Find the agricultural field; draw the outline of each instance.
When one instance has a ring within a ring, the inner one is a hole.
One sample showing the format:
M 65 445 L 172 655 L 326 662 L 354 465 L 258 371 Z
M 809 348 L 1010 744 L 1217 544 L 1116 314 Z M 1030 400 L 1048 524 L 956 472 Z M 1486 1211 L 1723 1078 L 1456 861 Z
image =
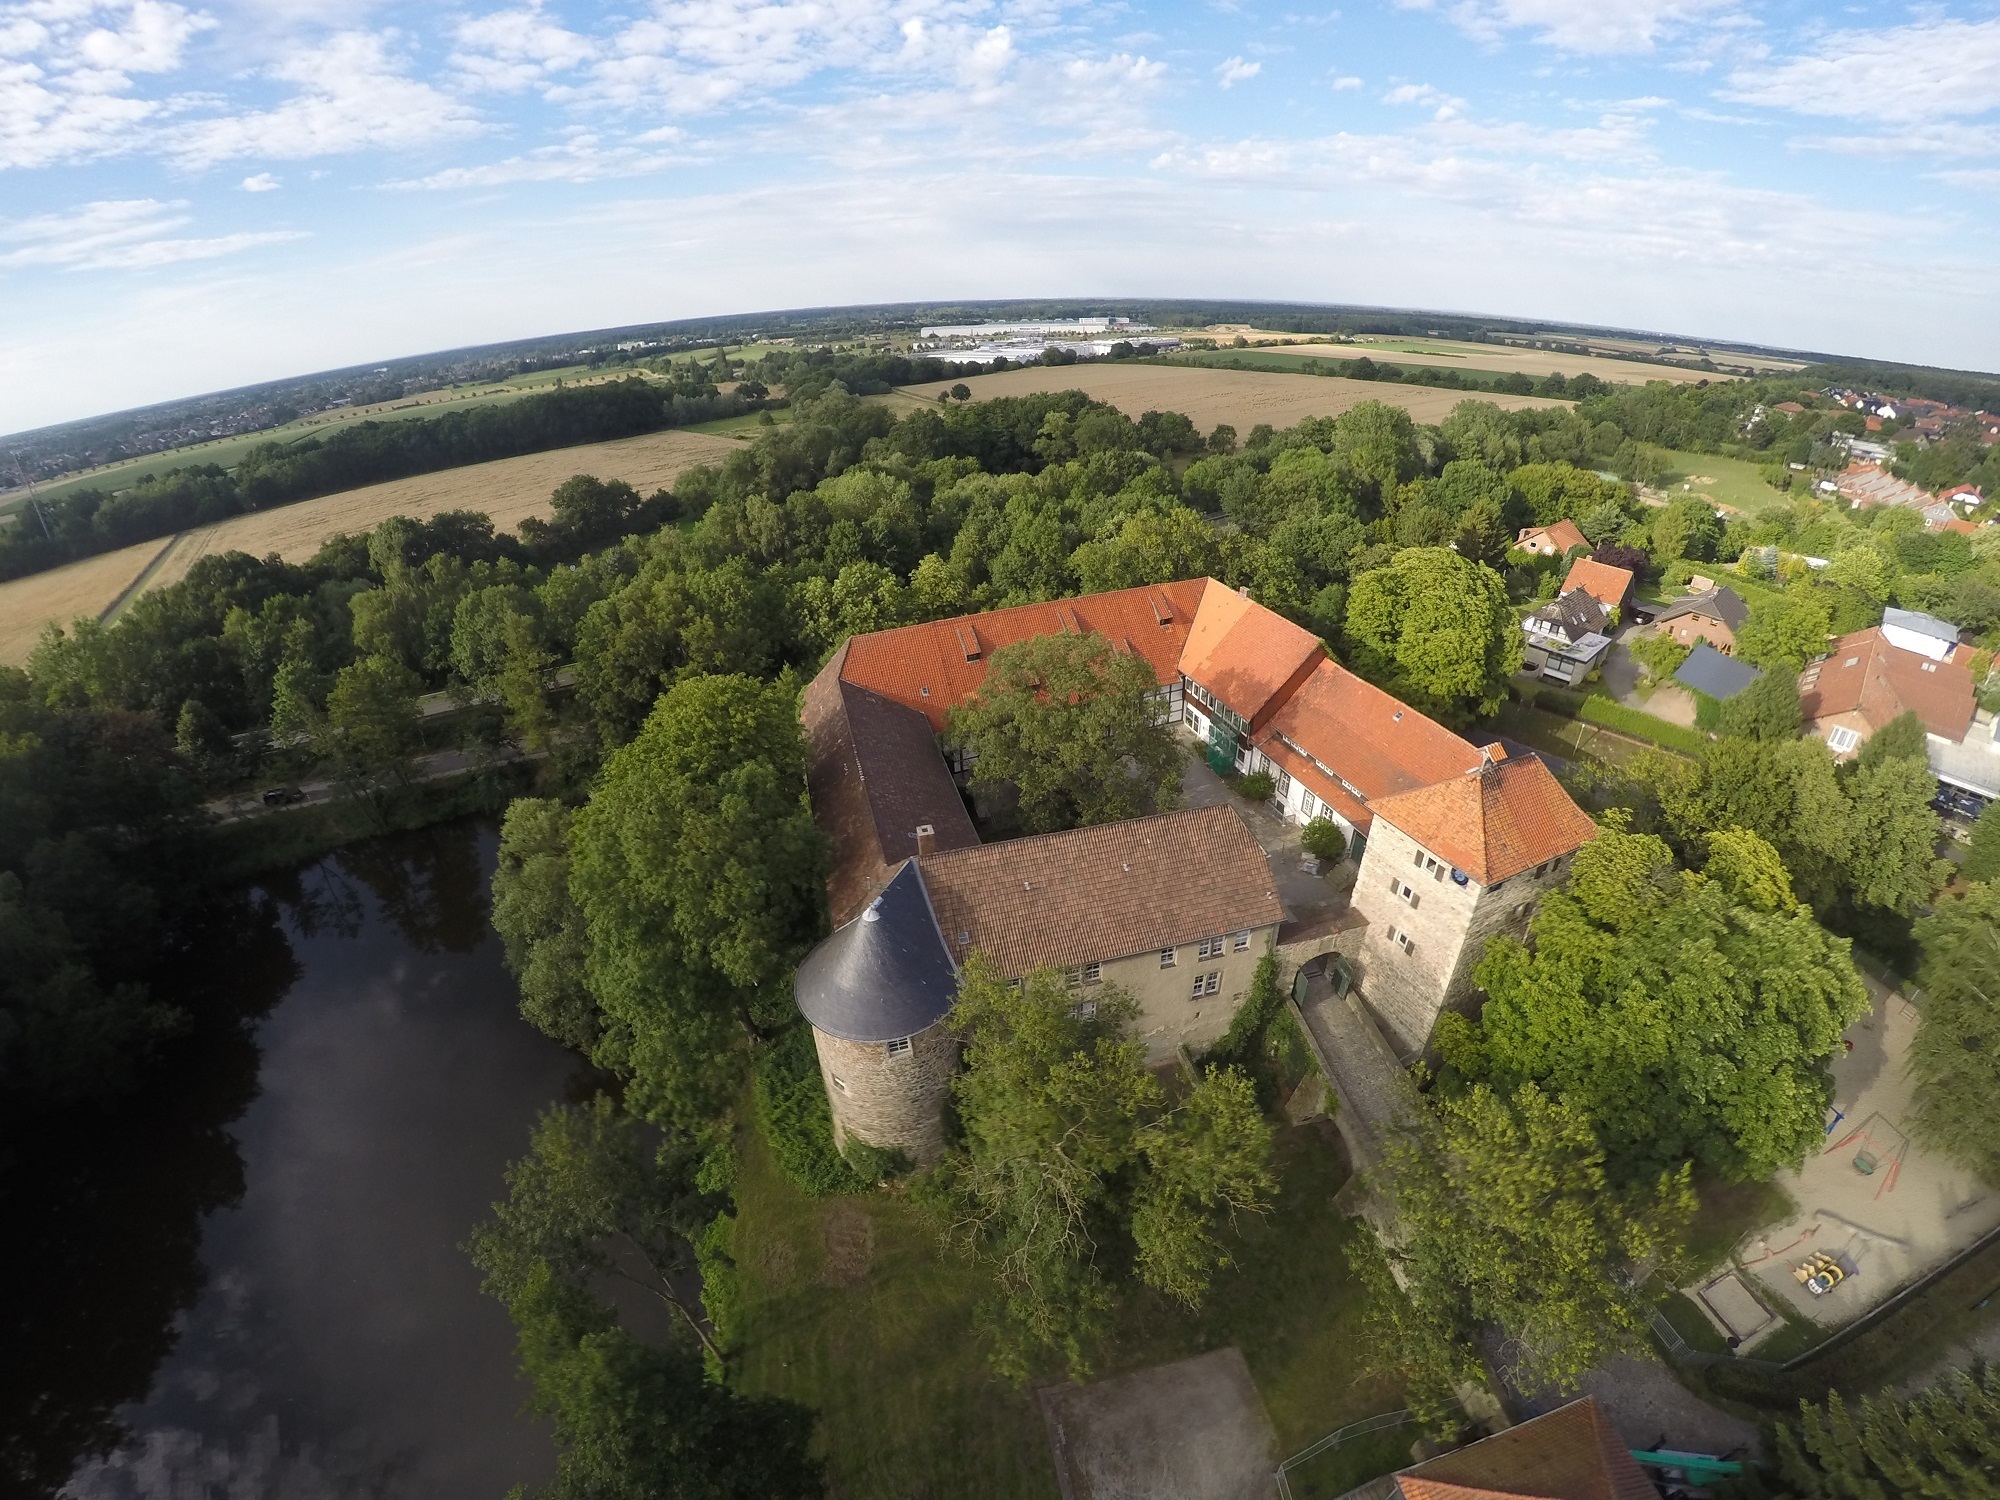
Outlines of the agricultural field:
M 1593 356 L 1586 357 L 1498 344 L 1457 344 L 1446 341 L 1363 337 L 1352 343 L 1293 343 L 1282 352 L 1263 350 L 1262 355 L 1350 361 L 1364 357 L 1400 365 L 1459 369 L 1468 373 L 1495 374 L 1519 373 L 1533 378 L 1559 373 L 1569 376 L 1588 374 L 1613 384 L 1642 384 L 1656 380 L 1680 384 L 1736 378 L 1639 360 Z
M 1149 410 L 1182 412 L 1204 433 L 1217 424 L 1230 424 L 1243 436 L 1261 422 L 1282 430 L 1306 418 L 1335 416 L 1367 400 L 1377 400 L 1404 408 L 1419 423 L 1438 423 L 1468 392 L 1314 376 L 1117 362 L 1024 368 L 966 378 L 975 400 L 1078 388 L 1135 418 Z M 1568 405 L 1559 400 L 1480 393 L 1478 397 L 1510 410 Z M 941 381 L 906 388 L 907 395 L 929 403 L 957 382 Z
M 18 665 L 25 661 L 47 622 L 67 622 L 79 616 L 97 617 L 120 597 L 170 545 L 169 539 L 156 539 L 0 584 L 0 665 Z
M 527 517 L 547 514 L 552 490 L 579 472 L 628 482 L 643 493 L 670 486 L 681 472 L 698 464 L 718 462 L 740 446 L 735 440 L 711 434 L 671 430 L 611 442 L 576 446 L 406 478 L 235 517 L 219 523 L 0 584 L 0 664 L 22 662 L 47 622 L 102 616 L 142 574 L 144 591 L 177 582 L 202 555 L 233 550 L 303 561 L 335 532 L 365 530 L 396 514 L 427 517 L 445 510 L 468 509 L 490 514 L 497 530 L 511 530 Z

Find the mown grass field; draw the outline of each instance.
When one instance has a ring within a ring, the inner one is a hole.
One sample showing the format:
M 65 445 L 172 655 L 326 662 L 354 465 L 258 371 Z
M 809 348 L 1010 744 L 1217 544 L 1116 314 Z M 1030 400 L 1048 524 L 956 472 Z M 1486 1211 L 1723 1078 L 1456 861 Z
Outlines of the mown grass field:
M 931 1231 L 907 1205 L 889 1193 L 815 1201 L 804 1198 L 781 1177 L 754 1131 L 744 1140 L 735 1244 L 746 1287 L 741 1380 L 747 1389 L 791 1396 L 819 1409 L 834 1493 L 848 1500 L 921 1494 L 1053 1497 L 1056 1483 L 1045 1432 L 1031 1392 L 1015 1390 L 992 1375 L 971 1324 L 986 1283 L 984 1272 L 939 1247 Z M 1280 1135 L 1281 1195 L 1271 1214 L 1245 1217 L 1231 1237 L 1235 1266 L 1221 1274 L 1199 1314 L 1147 1292 L 1134 1297 L 1095 1373 L 1105 1377 L 1230 1345 L 1241 1348 L 1287 1455 L 1352 1420 L 1400 1407 L 1399 1391 L 1364 1365 L 1361 1296 L 1342 1255 L 1348 1237 L 1365 1230 L 1332 1208 L 1345 1171 L 1337 1149 L 1316 1127 L 1301 1127 Z
M 256 512 L 0 584 L 0 664 L 23 662 L 47 621 L 67 624 L 78 616 L 97 617 L 158 558 L 140 592 L 176 583 L 205 554 L 236 550 L 300 561 L 310 557 L 333 533 L 365 530 L 396 514 L 427 518 L 441 511 L 467 509 L 490 515 L 497 530 L 511 530 L 527 517 L 548 514 L 551 492 L 566 479 L 580 473 L 627 481 L 643 494 L 671 485 L 679 473 L 697 464 L 718 462 L 741 446 L 736 440 L 710 433 L 670 430 L 612 442 L 581 445 L 406 478 Z
M 1218 424 L 1232 425 L 1242 437 L 1260 422 L 1281 430 L 1309 417 L 1335 416 L 1369 399 L 1405 408 L 1418 423 L 1439 423 L 1468 392 L 1306 375 L 1116 362 L 1025 368 L 965 378 L 974 400 L 1076 389 L 1137 418 L 1150 409 L 1184 413 L 1204 434 Z M 1489 400 L 1509 410 L 1568 405 L 1551 399 L 1477 393 L 1477 399 Z M 937 394 L 958 382 L 940 381 L 905 388 L 908 395 L 934 405 Z
M 1802 494 L 1782 492 L 1763 482 L 1757 464 L 1722 456 L 1670 450 L 1666 453 L 1672 469 L 1659 488 L 1673 498 L 1685 493 L 1699 495 L 1752 517 L 1771 507 L 1789 504 Z

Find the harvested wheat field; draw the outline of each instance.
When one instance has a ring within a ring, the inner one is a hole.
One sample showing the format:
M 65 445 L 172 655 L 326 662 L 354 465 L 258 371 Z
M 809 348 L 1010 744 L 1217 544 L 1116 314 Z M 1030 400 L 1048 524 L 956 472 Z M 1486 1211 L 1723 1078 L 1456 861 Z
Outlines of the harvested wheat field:
M 510 530 L 526 517 L 548 514 L 551 491 L 579 472 L 628 482 L 643 494 L 670 485 L 681 472 L 698 464 L 717 462 L 743 445 L 737 440 L 702 433 L 667 431 L 612 442 L 575 446 L 393 481 L 256 512 L 0 585 L 0 664 L 24 661 L 46 622 L 101 615 L 143 573 L 145 591 L 175 582 L 204 554 L 237 550 L 261 556 L 274 552 L 292 562 L 310 558 L 331 534 L 366 530 L 396 514 L 425 518 L 442 511 L 466 509 L 489 514 L 497 530 Z
M 1203 433 L 1224 422 L 1244 435 L 1261 422 L 1281 430 L 1309 417 L 1334 416 L 1370 399 L 1405 408 L 1419 423 L 1437 423 L 1467 396 L 1467 392 L 1316 376 L 1118 363 L 1026 368 L 967 378 L 974 399 L 1079 389 L 1135 418 L 1150 409 L 1185 414 Z M 1546 398 L 1479 394 L 1508 410 L 1570 404 Z M 906 388 L 909 395 L 930 401 L 957 382 L 943 381 Z
M 1536 378 L 1559 372 L 1567 376 L 1590 374 L 1612 384 L 1641 384 L 1657 380 L 1675 384 L 1727 381 L 1738 377 L 1638 360 L 1574 355 L 1500 345 L 1428 345 L 1401 349 L 1393 339 L 1376 342 L 1358 341 L 1353 344 L 1293 343 L 1283 353 L 1346 361 L 1369 357 L 1379 363 L 1522 374 Z
M 121 595 L 169 545 L 167 539 L 157 539 L 0 584 L 0 664 L 20 665 L 26 658 L 47 622 L 54 620 L 66 625 L 77 616 L 97 617 Z

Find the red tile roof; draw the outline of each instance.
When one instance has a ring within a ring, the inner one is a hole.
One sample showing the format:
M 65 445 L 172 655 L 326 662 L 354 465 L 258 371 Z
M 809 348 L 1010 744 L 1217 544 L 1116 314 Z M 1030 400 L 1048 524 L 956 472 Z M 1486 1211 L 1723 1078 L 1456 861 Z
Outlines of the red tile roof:
M 1588 540 L 1572 520 L 1564 518 L 1546 527 L 1532 527 L 1524 529 L 1517 535 L 1517 544 L 1524 546 L 1538 539 L 1544 540 L 1556 548 L 1557 554 L 1565 554 L 1574 548 L 1589 546 Z
M 1180 660 L 1180 673 L 1211 691 L 1256 730 L 1312 670 L 1327 659 L 1320 639 L 1281 616 L 1210 579 Z
M 1396 1476 L 1398 1492 L 1409 1500 L 1610 1500 L 1657 1500 L 1657 1492 L 1632 1456 L 1629 1448 L 1592 1397 L 1584 1397 L 1556 1410 L 1416 1466 Z
M 1364 832 L 1373 824 L 1367 803 L 1459 775 L 1482 764 L 1481 752 L 1451 731 L 1332 661 L 1322 661 L 1255 739 L 1254 745 Z
M 1478 770 L 1372 803 L 1374 813 L 1483 885 L 1490 885 L 1580 847 L 1594 837 L 1597 826 L 1572 800 L 1538 757 L 1484 763 Z
M 1809 665 L 1800 676 L 1801 712 L 1807 723 L 1856 710 L 1876 732 L 1906 711 L 1915 711 L 1928 732 L 1955 741 L 1963 740 L 1976 706 L 1972 673 L 1957 662 L 1938 662 L 1887 643 L 1878 627 L 1839 638 L 1826 658 Z
M 1149 661 L 1162 685 L 1178 679 L 1182 652 L 1205 593 L 1216 590 L 1236 596 L 1214 580 L 1197 579 L 1009 608 L 857 636 L 848 641 L 842 678 L 923 713 L 936 731 L 944 729 L 947 709 L 966 700 L 983 683 L 991 653 L 1002 646 L 1042 635 L 1095 633 L 1105 635 L 1118 650 L 1132 649 Z
M 1634 575 L 1630 570 L 1607 565 L 1586 557 L 1577 559 L 1571 567 L 1560 592 L 1566 593 L 1577 588 L 1583 589 L 1610 609 L 1622 609 L 1633 587 Z
M 1009 978 L 1043 965 L 1061 967 L 1116 959 L 1217 935 L 1278 924 L 1286 919 L 1270 865 L 1260 845 L 1233 807 L 1222 805 L 1168 813 L 920 857 L 918 862 L 947 946 L 958 962 L 974 949 L 985 952 Z

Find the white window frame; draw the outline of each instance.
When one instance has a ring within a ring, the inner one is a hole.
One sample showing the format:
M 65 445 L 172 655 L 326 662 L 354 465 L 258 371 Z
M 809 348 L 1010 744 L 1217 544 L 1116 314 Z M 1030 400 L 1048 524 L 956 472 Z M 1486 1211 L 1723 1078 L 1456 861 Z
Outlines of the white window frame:
M 1390 941 L 1401 949 L 1406 956 L 1414 956 L 1414 940 L 1408 932 L 1392 925 L 1387 928 L 1387 935 Z
M 1174 968 L 1177 964 L 1177 949 L 1172 947 L 1159 949 L 1159 966 L 1162 970 Z
M 1858 732 L 1847 726 L 1834 726 L 1829 729 L 1827 736 L 1827 744 L 1834 753 L 1844 753 L 1852 749 L 1860 743 L 1861 737 Z
M 1236 933 L 1233 940 L 1233 949 L 1237 952 L 1242 952 L 1248 949 L 1250 942 L 1251 934 L 1249 930 L 1243 930 Z
M 884 1043 L 884 1054 L 887 1059 L 894 1059 L 907 1056 L 912 1052 L 912 1038 L 906 1037 L 890 1039 Z
M 841 1094 L 846 1095 L 849 1091 L 846 1081 L 838 1075 L 829 1073 L 829 1078 L 833 1085 Z
M 1102 978 L 1102 964 L 1098 961 L 1093 961 L 1082 965 L 1082 983 L 1087 986 L 1100 983 Z
M 1414 909 L 1417 903 L 1417 894 L 1414 888 L 1408 882 L 1392 878 L 1392 893 Z
M 1219 970 L 1210 970 L 1205 977 L 1205 996 L 1214 996 L 1218 994 L 1221 974 Z
M 1293 778 L 1281 768 L 1277 770 L 1277 795 L 1280 802 L 1288 799 L 1293 786 Z

